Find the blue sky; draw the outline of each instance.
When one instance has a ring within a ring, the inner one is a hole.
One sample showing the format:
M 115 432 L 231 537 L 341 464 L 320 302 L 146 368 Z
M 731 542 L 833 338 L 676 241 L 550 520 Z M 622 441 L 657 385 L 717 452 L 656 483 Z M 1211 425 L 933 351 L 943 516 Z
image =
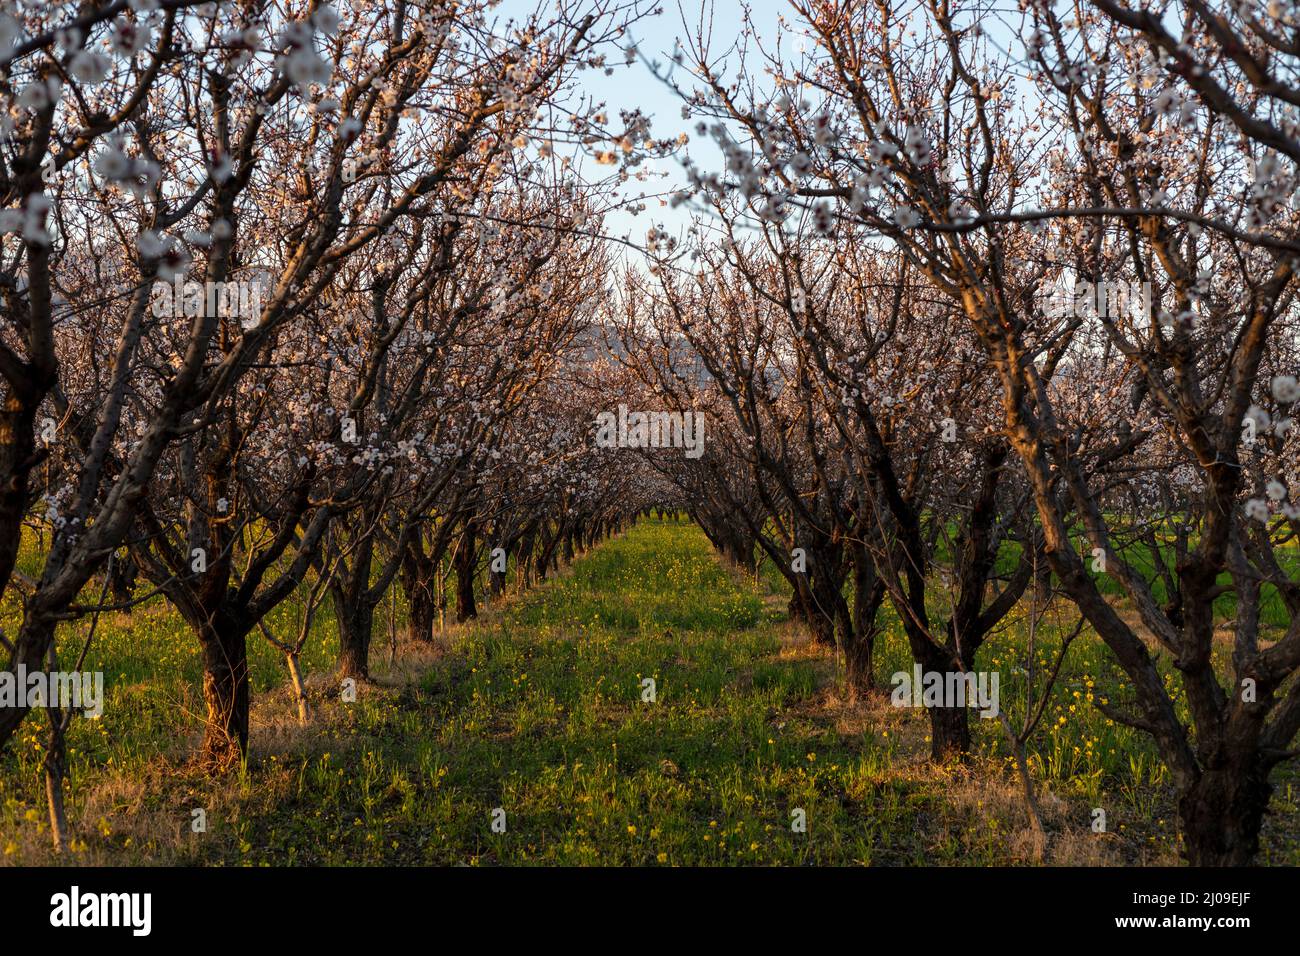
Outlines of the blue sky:
M 694 128 L 698 120 L 681 117 L 682 100 L 642 60 L 656 61 L 665 71 L 671 64 L 677 38 L 693 36 L 703 28 L 715 59 L 713 66 L 730 74 L 735 69 L 740 54 L 730 49 L 741 33 L 747 12 L 766 46 L 781 32 L 794 30 L 783 39 L 783 53 L 796 56 L 802 48 L 797 18 L 790 6 L 781 0 L 762 0 L 752 5 L 731 0 L 662 0 L 657 11 L 638 20 L 630 30 L 642 57 L 627 66 L 618 50 L 610 49 L 611 76 L 598 69 L 577 72 L 575 91 L 607 105 L 612 127 L 618 129 L 618 111 L 638 108 L 652 119 L 652 135 L 657 139 L 674 139 L 683 131 L 691 138 L 686 151 L 701 169 L 721 169 L 722 155 L 710 136 L 698 136 Z M 645 182 L 630 181 L 622 190 L 629 205 L 646 193 L 646 211 L 637 215 L 621 211 L 606 217 L 606 232 L 641 243 L 651 226 L 660 226 L 680 239 L 690 223 L 691 211 L 684 206 L 675 209 L 656 198 L 685 184 L 681 156 L 647 161 L 643 168 L 660 175 Z M 985 8 L 982 24 L 999 48 L 1020 47 L 1015 38 L 1022 17 L 1012 3 Z M 499 19 L 521 18 L 555 0 L 501 0 L 494 12 Z M 677 66 L 678 83 L 688 92 L 695 86 L 692 78 Z M 607 169 L 585 166 L 593 178 L 603 177 Z M 725 53 L 727 61 L 725 69 L 715 60 Z M 636 257 L 638 253 L 623 248 L 622 255 Z M 571 0 L 581 10 L 580 0 Z
M 620 110 L 639 109 L 652 120 L 652 135 L 658 139 L 673 139 L 684 131 L 690 136 L 689 153 L 703 166 L 717 165 L 721 154 L 711 139 L 694 135 L 695 119 L 686 120 L 681 117 L 682 102 L 674 92 L 654 76 L 649 66 L 640 59 L 626 66 L 617 51 L 610 51 L 615 73 L 607 77 L 603 71 L 585 70 L 578 73 L 576 91 L 605 103 L 614 126 Z M 622 191 L 630 204 L 646 193 L 646 211 L 637 215 L 620 211 L 607 217 L 606 228 L 611 235 L 626 236 L 639 243 L 652 225 L 660 225 L 673 235 L 680 235 L 689 223 L 689 214 L 684 208 L 674 209 L 653 197 L 671 191 L 685 182 L 680 159 L 648 160 L 643 168 L 662 175 L 643 183 L 630 181 Z M 670 65 L 676 39 L 697 28 L 702 0 L 683 0 L 681 6 L 669 0 L 661 5 L 659 13 L 642 18 L 630 31 L 644 59 Z M 744 7 L 736 2 L 705 2 L 704 11 L 711 18 L 714 47 L 725 50 L 741 32 Z M 536 8 L 537 0 L 502 0 L 496 12 L 502 19 L 523 16 Z M 754 14 L 760 26 L 770 19 L 771 32 L 775 32 L 777 4 L 765 5 L 766 14 Z M 692 86 L 689 77 L 682 76 L 682 85 L 688 89 Z M 593 176 L 605 172 L 592 169 Z M 683 27 L 683 15 L 690 26 Z

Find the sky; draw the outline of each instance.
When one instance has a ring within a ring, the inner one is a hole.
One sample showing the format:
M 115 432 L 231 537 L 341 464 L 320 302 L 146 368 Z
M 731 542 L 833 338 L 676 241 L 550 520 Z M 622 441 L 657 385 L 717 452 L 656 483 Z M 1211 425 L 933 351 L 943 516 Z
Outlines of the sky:
M 726 53 L 727 65 L 712 64 L 718 72 L 731 73 L 739 61 L 739 54 L 730 49 L 742 32 L 747 13 L 764 44 L 769 46 L 779 32 L 798 31 L 797 19 L 785 0 L 756 0 L 752 4 L 733 0 L 660 0 L 656 11 L 635 22 L 630 31 L 641 57 L 629 66 L 616 48 L 608 51 L 614 74 L 606 76 L 604 70 L 583 70 L 576 73 L 575 92 L 607 104 L 611 127 L 619 130 L 618 111 L 638 108 L 651 119 L 653 138 L 674 139 L 684 131 L 690 138 L 685 152 L 677 156 L 646 161 L 642 168 L 661 175 L 646 182 L 631 181 L 621 190 L 627 205 L 635 205 L 643 193 L 647 210 L 638 214 L 618 210 L 605 218 L 606 233 L 641 244 L 652 225 L 662 228 L 682 241 L 693 214 L 688 206 L 671 207 L 665 195 L 687 183 L 681 160 L 687 154 L 701 170 L 722 170 L 722 154 L 710 135 L 700 136 L 694 131 L 698 118 L 682 118 L 682 101 L 675 91 L 655 76 L 648 62 L 656 62 L 665 72 L 670 67 L 677 38 L 694 36 L 703 27 L 715 58 Z M 1021 16 L 1013 4 L 995 5 L 981 23 L 994 44 L 1003 49 L 1013 46 Z M 503 21 L 510 18 L 520 19 L 555 0 L 501 0 L 494 13 Z M 804 47 L 800 38 L 786 35 L 781 49 L 794 56 Z M 688 91 L 696 87 L 692 77 L 681 67 L 676 67 L 679 84 Z M 595 179 L 603 176 L 607 170 L 586 160 L 582 168 Z M 640 258 L 639 252 L 619 246 L 618 256 Z M 655 0 L 645 0 L 649 9 Z M 581 0 L 569 0 L 580 7 Z
M 653 138 L 674 139 L 684 131 L 690 138 L 688 153 L 701 167 L 714 168 L 721 163 L 721 154 L 710 137 L 698 137 L 694 130 L 697 119 L 682 119 L 682 102 L 675 92 L 657 78 L 644 59 L 667 68 L 671 63 L 676 38 L 694 31 L 699 22 L 701 0 L 664 0 L 658 11 L 638 21 L 630 31 L 642 58 L 626 66 L 617 50 L 611 50 L 610 60 L 616 71 L 609 77 L 599 70 L 583 70 L 577 74 L 575 91 L 607 104 L 611 125 L 617 128 L 618 111 L 639 109 L 650 118 Z M 616 211 L 606 217 L 606 232 L 639 243 L 653 224 L 667 230 L 670 235 L 682 237 L 691 217 L 685 207 L 673 208 L 658 197 L 686 184 L 680 156 L 646 161 L 642 168 L 659 175 L 646 182 L 629 181 L 621 191 L 628 205 L 635 205 L 642 194 L 646 194 L 644 213 Z M 704 0 L 706 13 L 711 17 L 714 44 L 719 50 L 728 47 L 741 32 L 744 7 L 733 0 Z M 536 8 L 537 0 L 502 0 L 495 11 L 501 18 L 522 17 Z M 753 14 L 758 24 L 769 22 L 774 32 L 779 4 L 768 1 L 760 6 L 770 12 Z M 604 170 L 588 165 L 591 175 L 602 175 Z M 682 76 L 683 87 L 691 88 L 690 77 Z M 625 247 L 622 254 L 639 255 Z

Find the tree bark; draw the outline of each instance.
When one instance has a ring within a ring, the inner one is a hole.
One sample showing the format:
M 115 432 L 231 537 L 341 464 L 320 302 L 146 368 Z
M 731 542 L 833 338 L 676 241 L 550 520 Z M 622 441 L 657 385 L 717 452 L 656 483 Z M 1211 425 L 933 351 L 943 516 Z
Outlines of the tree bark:
M 841 592 L 843 578 L 833 570 L 836 566 L 835 557 L 829 552 L 816 552 L 811 555 L 812 566 L 808 575 L 809 590 L 805 596 L 807 609 L 809 613 L 809 625 L 817 642 L 829 647 L 840 647 L 842 642 L 837 639 L 837 628 L 841 636 L 849 630 L 848 609 Z
M 123 550 L 114 555 L 110 563 L 109 572 L 109 586 L 115 604 L 128 604 L 132 599 L 138 574 L 138 566 L 127 551 Z
M 846 682 L 851 700 L 856 699 L 858 695 L 869 691 L 875 686 L 874 675 L 874 628 L 864 633 L 855 630 L 849 633 L 844 648 Z
M 461 623 L 477 617 L 474 589 L 475 565 L 475 530 L 472 524 L 466 526 L 458 543 L 453 560 L 456 577 L 456 598 L 457 602 L 456 621 Z
M 22 538 L 22 525 L 29 503 L 29 474 L 35 459 L 35 416 L 41 400 L 55 380 L 52 368 L 49 373 L 27 383 L 9 382 L 4 401 L 0 408 L 0 590 L 7 586 L 17 561 Z M 25 370 L 36 378 L 36 367 L 28 366 Z
M 291 686 L 295 696 L 300 724 L 305 725 L 310 721 L 310 707 L 299 663 L 298 653 L 294 650 L 285 654 L 287 665 L 291 680 Z
M 490 593 L 493 599 L 501 597 L 505 592 L 507 570 L 499 572 L 489 567 L 488 581 Z M 513 548 L 514 543 L 504 543 L 500 546 L 505 550 L 507 558 L 507 569 L 510 554 Z
M 240 761 L 247 752 L 250 700 L 246 639 L 247 629 L 225 615 L 217 614 L 198 634 L 204 667 L 203 691 L 207 712 L 205 732 L 200 758 L 202 763 L 222 769 Z
M 847 681 L 851 700 L 857 693 L 871 690 L 874 686 L 874 642 L 877 634 L 876 617 L 885 595 L 884 581 L 877 576 L 865 547 L 857 545 L 850 549 L 853 571 L 854 599 L 851 625 L 847 630 L 844 649 Z
M 407 625 L 408 635 L 414 640 L 425 643 L 432 642 L 437 619 L 436 565 L 428 577 L 403 575 L 408 606 L 408 620 Z
M 369 680 L 368 662 L 370 645 L 373 633 L 373 622 L 375 606 L 360 596 L 350 598 L 339 589 L 334 589 L 334 598 L 340 643 L 338 677 Z
M 516 559 L 516 585 L 519 590 L 527 590 L 533 586 L 533 572 L 535 529 L 530 525 L 521 538 Z
M 931 759 L 937 763 L 955 759 L 964 760 L 969 756 L 971 741 L 967 706 L 940 706 L 927 706 L 931 732 Z M 926 651 L 921 661 L 923 673 L 937 672 L 944 675 L 958 671 L 957 663 L 946 650 L 927 642 Z
M 931 728 L 931 758 L 938 763 L 953 759 L 964 760 L 970 755 L 970 733 L 967 708 L 938 706 L 928 708 Z
M 61 707 L 48 707 L 45 712 L 49 722 L 48 745 L 45 754 L 43 764 L 52 841 L 55 853 L 62 853 L 68 846 L 68 829 L 63 790 L 63 785 L 67 775 L 66 737 L 64 731 L 64 713 Z
M 1258 852 L 1260 830 L 1272 791 L 1267 769 L 1255 761 L 1245 766 L 1231 762 L 1206 770 L 1180 799 L 1179 810 L 1184 842 L 1184 854 L 1193 866 L 1250 866 Z

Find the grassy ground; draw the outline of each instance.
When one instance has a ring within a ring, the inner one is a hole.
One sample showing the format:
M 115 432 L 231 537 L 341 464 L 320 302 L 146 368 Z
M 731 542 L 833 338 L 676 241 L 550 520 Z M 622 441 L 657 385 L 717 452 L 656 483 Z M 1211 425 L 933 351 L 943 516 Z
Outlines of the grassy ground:
M 490 609 L 479 624 L 450 630 L 436 648 L 402 645 L 390 663 L 384 638 L 376 640 L 376 681 L 348 705 L 329 676 L 332 636 L 323 620 L 305 656 L 315 711 L 309 726 L 298 726 L 280 664 L 267 646 L 254 644 L 255 694 L 252 755 L 243 773 L 214 782 L 186 764 L 200 729 L 197 648 L 161 602 L 105 622 L 85 666 L 107 672 L 105 717 L 74 722 L 71 815 L 78 838 L 70 862 L 250 864 L 556 863 L 561 864 L 1011 864 L 1029 859 L 1024 811 L 997 721 L 973 719 L 978 753 L 969 768 L 930 766 L 924 713 L 890 706 L 886 695 L 849 705 L 837 689 L 837 661 L 784 622 L 784 597 L 773 579 L 747 580 L 720 566 L 700 533 L 685 523 L 647 521 L 589 554 L 543 588 Z M 1048 862 L 1134 864 L 1177 862 L 1175 827 L 1163 770 L 1141 738 L 1111 724 L 1087 704 L 1113 687 L 1099 646 L 1081 638 L 1031 751 L 1050 839 Z M 0 863 L 51 863 L 39 762 L 44 719 L 32 719 L 18 745 L 0 759 Z M 1002 673 L 1002 707 L 1019 721 L 1029 653 L 1020 616 L 991 640 L 980 666 Z M 1261 863 L 1300 863 L 1300 788 L 1295 773 L 1281 776 Z M 911 669 L 899 627 L 889 625 L 878 673 Z M 1046 662 L 1066 621 L 1049 616 L 1032 653 Z M 1106 811 L 1108 833 L 1093 833 L 1089 824 L 1095 807 Z M 798 810 L 806 820 L 806 833 L 791 828 Z M 207 829 L 193 832 L 198 809 Z

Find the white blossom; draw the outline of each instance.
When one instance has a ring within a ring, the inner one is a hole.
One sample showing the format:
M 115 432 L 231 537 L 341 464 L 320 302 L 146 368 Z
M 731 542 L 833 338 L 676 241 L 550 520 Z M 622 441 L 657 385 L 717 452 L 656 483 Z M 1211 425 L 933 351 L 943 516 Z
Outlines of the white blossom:
M 1268 505 L 1263 499 L 1252 498 L 1247 501 L 1244 509 L 1246 514 L 1249 519 L 1262 523 L 1267 523 L 1270 513 Z
M 1300 396 L 1300 387 L 1295 376 L 1285 375 L 1274 376 L 1271 382 L 1271 391 L 1275 400 L 1284 404 L 1294 403 Z

